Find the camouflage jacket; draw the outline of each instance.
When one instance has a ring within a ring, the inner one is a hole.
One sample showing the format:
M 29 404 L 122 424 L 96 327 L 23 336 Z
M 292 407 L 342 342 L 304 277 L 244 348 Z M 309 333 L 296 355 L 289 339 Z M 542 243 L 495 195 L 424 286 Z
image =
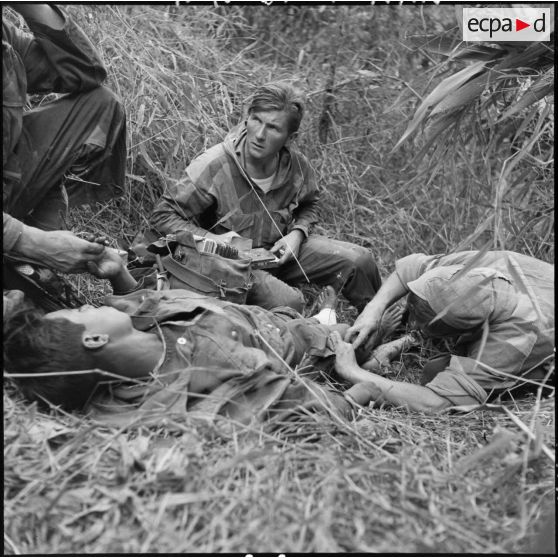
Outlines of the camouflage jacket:
M 245 126 L 241 124 L 230 132 L 225 141 L 212 147 L 191 162 L 183 178 L 168 185 L 151 216 L 151 225 L 160 235 L 185 230 L 202 235 L 208 231 L 217 234 L 233 231 L 253 241 L 253 247 L 270 247 L 282 236 L 294 229 L 300 229 L 307 237 L 312 227 L 318 220 L 318 194 L 314 173 L 303 155 L 284 146 L 279 153 L 278 169 L 270 190 L 266 193 L 247 175 L 244 162 Z

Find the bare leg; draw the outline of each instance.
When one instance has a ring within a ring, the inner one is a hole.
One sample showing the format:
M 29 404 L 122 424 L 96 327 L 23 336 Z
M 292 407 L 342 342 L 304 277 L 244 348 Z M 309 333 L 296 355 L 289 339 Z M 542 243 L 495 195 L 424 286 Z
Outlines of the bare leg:
M 418 342 L 412 334 L 407 334 L 400 338 L 381 345 L 374 350 L 367 361 L 361 365 L 362 368 L 378 373 L 382 372 L 383 367 L 388 366 L 390 362 L 401 354 L 401 353 Z
M 368 353 L 386 341 L 394 332 L 399 325 L 400 325 L 404 310 L 402 306 L 396 303 L 386 309 L 382 316 L 380 324 L 376 332 L 373 333 L 365 345 L 365 349 Z
M 394 381 L 364 369 L 358 366 L 352 345 L 343 341 L 338 332 L 333 332 L 330 337 L 336 352 L 335 368 L 339 376 L 353 384 L 346 394 L 361 405 L 369 403 L 372 399 L 376 402 L 386 402 L 401 407 L 406 407 L 410 409 L 428 412 L 435 412 L 447 408 L 451 402 L 427 388 L 406 382 Z

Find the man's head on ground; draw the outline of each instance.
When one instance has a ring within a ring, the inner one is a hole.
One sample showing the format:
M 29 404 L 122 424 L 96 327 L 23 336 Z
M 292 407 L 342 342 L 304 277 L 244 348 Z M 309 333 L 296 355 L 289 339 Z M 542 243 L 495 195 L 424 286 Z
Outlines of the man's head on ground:
M 84 305 L 76 309 L 64 309 L 46 314 L 45 318 L 49 320 L 67 320 L 79 326 L 83 326 L 85 331 L 82 337 L 82 343 L 85 349 L 98 349 L 102 346 L 98 343 L 106 344 L 109 339 L 113 341 L 121 338 L 131 333 L 134 329 L 129 315 L 114 308 L 109 306 L 104 306 L 96 307 L 89 305 Z
M 15 379 L 27 398 L 40 401 L 46 400 L 55 405 L 60 405 L 68 410 L 82 408 L 90 397 L 100 379 L 97 373 L 40 375 L 46 373 L 90 370 L 95 368 L 95 360 L 92 356 L 92 352 L 84 347 L 83 343 L 86 332 L 85 326 L 63 317 L 50 317 L 58 312 L 44 315 L 35 308 L 26 308 L 14 313 L 4 322 L 4 350 L 4 368 L 9 373 L 30 375 Z M 59 311 L 63 312 L 78 312 L 76 311 Z
M 408 283 L 410 306 L 411 318 L 415 318 L 421 330 L 428 324 L 428 329 L 433 331 L 444 326 L 432 322 L 435 317 L 440 317 L 435 322 L 442 322 L 455 333 L 467 331 L 480 327 L 486 320 L 504 319 L 517 302 L 517 295 L 511 281 L 496 270 L 481 267 L 464 270 L 461 265 L 434 268 L 427 271 L 417 279 Z M 441 336 L 450 335 L 453 333 L 445 333 Z
M 412 328 L 421 331 L 425 336 L 435 338 L 451 337 L 462 333 L 466 330 L 456 328 L 449 325 L 442 319 L 435 319 L 438 313 L 433 310 L 432 306 L 428 302 L 411 291 L 407 298 L 407 308 L 409 312 L 409 322 Z

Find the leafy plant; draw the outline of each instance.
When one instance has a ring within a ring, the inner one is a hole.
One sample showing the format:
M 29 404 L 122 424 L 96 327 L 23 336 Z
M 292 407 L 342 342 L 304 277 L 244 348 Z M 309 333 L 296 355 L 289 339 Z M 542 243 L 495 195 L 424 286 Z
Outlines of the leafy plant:
M 421 176 L 431 182 L 439 173 L 445 162 L 462 160 L 465 164 L 460 166 L 488 186 L 479 192 L 479 203 L 485 202 L 488 208 L 475 230 L 461 242 L 458 248 L 469 246 L 490 229 L 493 247 L 520 248 L 539 256 L 551 256 L 553 252 L 553 218 L 552 189 L 554 168 L 553 147 L 554 118 L 552 109 L 554 86 L 554 42 L 479 44 L 458 43 L 456 47 L 445 37 L 431 39 L 421 47 L 446 57 L 436 68 L 437 76 L 445 76 L 420 103 L 407 127 L 394 148 L 398 149 L 408 140 L 420 136 L 422 141 L 409 165 L 422 168 Z M 527 230 L 534 231 L 537 236 L 528 246 L 522 245 L 521 235 Z

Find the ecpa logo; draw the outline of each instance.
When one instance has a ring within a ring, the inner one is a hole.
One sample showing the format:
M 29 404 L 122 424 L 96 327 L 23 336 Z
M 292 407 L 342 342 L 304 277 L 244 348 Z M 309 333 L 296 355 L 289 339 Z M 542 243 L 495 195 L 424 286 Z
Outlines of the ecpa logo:
M 551 8 L 537 8 L 525 6 L 506 8 L 463 8 L 463 41 L 490 41 L 494 42 L 503 41 L 549 41 L 551 30 Z

